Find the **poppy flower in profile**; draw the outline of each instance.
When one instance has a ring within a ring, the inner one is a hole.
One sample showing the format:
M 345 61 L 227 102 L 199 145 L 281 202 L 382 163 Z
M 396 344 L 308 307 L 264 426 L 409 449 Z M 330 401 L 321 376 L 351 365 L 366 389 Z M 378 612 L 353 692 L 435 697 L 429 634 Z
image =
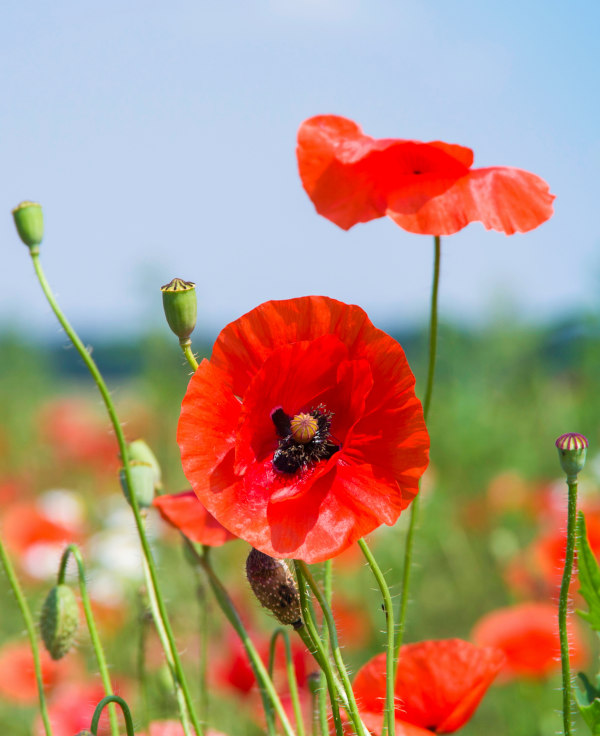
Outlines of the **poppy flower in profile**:
M 298 132 L 297 158 L 303 186 L 319 213 L 344 229 L 387 215 L 403 229 L 417 234 L 450 235 L 478 220 L 487 228 L 510 234 L 532 230 L 551 217 L 553 197 L 546 182 L 530 172 L 508 167 L 472 168 L 473 152 L 469 148 L 437 141 L 428 143 L 399 139 L 375 139 L 365 135 L 357 124 L 348 119 L 333 115 L 321 115 L 303 121 Z
M 160 495 L 154 498 L 153 504 L 159 511 L 163 519 L 190 539 L 196 543 L 208 546 L 220 546 L 236 537 L 225 529 L 202 505 L 193 491 L 186 491 L 181 493 Z
M 540 679 L 560 670 L 560 646 L 557 611 L 555 604 L 540 602 L 532 602 L 519 604 L 495 610 L 482 617 L 473 629 L 472 636 L 474 641 L 483 646 L 493 646 L 502 650 L 507 658 L 502 671 L 503 679 L 508 680 L 520 677 Z M 570 657 L 572 666 L 579 666 L 585 663 L 586 651 L 577 622 L 573 618 L 569 623 L 569 637 Z
M 470 719 L 487 690 L 503 665 L 505 655 L 494 647 L 482 647 L 457 639 L 418 642 L 401 647 L 395 687 L 396 705 L 396 718 L 405 729 L 405 734 L 448 733 L 458 730 Z M 386 683 L 386 654 L 376 656 L 359 670 L 352 685 L 363 720 L 372 733 L 381 733 L 385 701 Z M 415 728 L 424 730 L 411 731 L 407 724 Z
M 178 435 L 184 473 L 201 502 L 226 529 L 272 557 L 301 559 L 311 563 L 331 558 L 383 523 L 392 525 L 418 492 L 418 481 L 428 463 L 429 440 L 420 403 L 414 393 L 414 379 L 400 344 L 372 325 L 363 309 L 323 297 L 309 297 L 264 303 L 223 329 L 216 341 L 210 361 L 204 360 L 192 377 L 182 404 Z

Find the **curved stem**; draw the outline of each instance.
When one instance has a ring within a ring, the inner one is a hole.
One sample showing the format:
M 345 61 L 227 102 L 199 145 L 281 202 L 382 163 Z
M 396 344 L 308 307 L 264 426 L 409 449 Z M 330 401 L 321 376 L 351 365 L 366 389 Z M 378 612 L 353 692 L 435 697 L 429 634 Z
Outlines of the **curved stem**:
M 127 486 L 132 490 L 133 487 L 125 437 L 108 389 L 100 372 L 90 354 L 60 309 L 46 279 L 39 260 L 39 254 L 32 249 L 31 254 L 34 269 L 42 289 L 54 313 L 91 374 L 102 397 L 115 434 L 123 464 Z M 156 596 L 159 615 L 164 627 L 176 675 L 180 684 L 191 720 L 198 736 L 203 736 L 203 730 L 196 716 L 175 641 L 159 586 L 156 568 L 145 532 L 143 522 L 135 493 L 130 492 L 130 505 L 133 511 L 138 534 L 148 569 L 151 586 Z
M 282 627 L 278 627 L 274 632 L 271 638 L 270 644 L 269 661 L 269 674 L 272 679 L 273 675 L 277 640 L 280 636 L 283 640 L 285 649 L 286 665 L 286 669 L 291 697 L 297 728 L 297 732 L 298 736 L 305 736 L 304 726 L 300 704 L 298 691 L 298 687 L 288 631 Z
M 180 345 L 186 359 L 194 371 L 198 368 L 198 363 L 191 348 L 191 341 L 188 337 L 186 341 L 180 341 Z
M 52 731 L 50 723 L 44 691 L 43 680 L 39 650 L 37 643 L 34 625 L 30 610 L 15 573 L 12 564 L 0 538 L 0 559 L 4 568 L 11 588 L 14 594 L 16 599 L 25 623 L 34 661 L 34 668 L 41 714 L 42 719 L 46 736 L 52 736 Z
M 107 696 L 114 695 L 103 648 L 95 623 L 86 584 L 84 563 L 79 548 L 74 544 L 69 544 L 65 549 L 61 557 L 58 575 L 58 585 L 64 584 L 64 582 L 69 555 L 73 557 L 77 563 L 79 588 L 87 626 L 97 662 L 104 689 Z M 119 727 L 115 704 L 111 704 L 108 709 L 112 736 L 119 736 Z
M 384 608 L 386 620 L 387 641 L 386 664 L 386 694 L 384 727 L 387 723 L 387 733 L 391 736 L 395 736 L 395 662 L 396 658 L 395 654 L 394 637 L 395 633 L 393 605 L 389 589 L 384 576 L 368 546 L 364 539 L 359 539 L 358 543 L 371 569 L 380 589 L 384 602 Z M 385 732 L 385 726 L 382 730 L 382 736 Z
M 438 317 L 438 298 L 441 256 L 441 240 L 439 236 L 434 236 L 434 266 L 431 299 L 430 316 L 428 369 L 426 389 L 423 403 L 424 419 L 428 419 L 433 389 L 437 347 Z M 418 493 L 411 503 L 410 519 L 405 544 L 404 564 L 401 589 L 400 607 L 396 637 L 396 667 L 400 648 L 402 644 L 406 620 L 414 538 L 418 520 L 420 501 L 420 497 Z
M 564 568 L 560 590 L 558 619 L 559 617 L 559 626 L 563 692 L 563 727 L 565 736 L 571 736 L 571 707 L 572 687 L 570 669 L 569 647 L 567 625 L 567 620 L 569 593 L 573 564 L 576 535 L 577 477 L 567 478 L 568 494 L 567 541 Z
M 134 731 L 133 723 L 130 710 L 125 700 L 119 696 L 112 694 L 114 695 L 108 695 L 99 702 L 94 712 L 91 724 L 91 731 L 94 736 L 96 736 L 100 718 L 102 711 L 107 704 L 114 703 L 119 704 L 124 716 L 127 736 L 135 736 Z

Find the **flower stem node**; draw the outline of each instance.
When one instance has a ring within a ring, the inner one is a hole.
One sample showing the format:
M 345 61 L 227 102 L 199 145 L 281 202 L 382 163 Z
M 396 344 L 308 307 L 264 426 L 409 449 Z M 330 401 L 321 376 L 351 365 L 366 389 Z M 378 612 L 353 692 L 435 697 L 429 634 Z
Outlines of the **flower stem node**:
M 273 613 L 275 617 L 281 624 L 290 625 L 297 629 L 303 625 L 301 613 L 299 593 L 295 582 L 285 562 L 271 557 L 253 548 L 248 556 L 246 563 L 246 574 L 252 590 L 261 604 Z
M 24 244 L 37 252 L 39 246 L 43 239 L 44 231 L 43 215 L 41 205 L 30 201 L 24 201 L 12 210 L 13 217 L 18 234 Z
M 584 435 L 575 433 L 567 433 L 562 435 L 556 440 L 555 444 L 557 448 L 561 465 L 568 479 L 575 479 L 585 464 L 588 441 Z
M 174 278 L 171 282 L 161 287 L 165 315 L 170 328 L 179 338 L 181 342 L 187 341 L 195 328 L 197 316 L 197 302 L 194 282 L 185 281 L 179 278 Z
M 138 461 L 132 461 L 130 464 L 130 472 L 131 484 L 139 507 L 143 509 L 150 506 L 154 497 L 155 487 L 155 469 L 150 463 Z M 131 496 L 126 477 L 125 469 L 121 468 L 119 475 L 122 489 L 127 500 L 131 505 Z
M 72 590 L 68 585 L 61 583 L 53 587 L 46 598 L 43 605 L 40 618 L 40 629 L 43 641 L 46 649 L 54 660 L 58 660 L 65 656 L 74 644 L 79 622 L 79 610 L 76 598 Z
M 162 482 L 162 475 L 160 466 L 158 461 L 152 450 L 143 439 L 138 439 L 128 444 L 128 456 L 131 462 L 141 462 L 149 465 L 153 468 L 154 474 L 154 486 L 155 490 L 161 486 Z

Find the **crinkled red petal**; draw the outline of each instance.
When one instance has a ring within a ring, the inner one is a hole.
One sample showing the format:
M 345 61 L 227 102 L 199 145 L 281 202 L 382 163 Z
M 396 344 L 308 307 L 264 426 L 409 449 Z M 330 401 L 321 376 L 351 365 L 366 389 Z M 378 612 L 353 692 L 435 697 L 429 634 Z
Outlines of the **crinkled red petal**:
M 462 229 L 471 222 L 480 221 L 486 229 L 493 229 L 510 235 L 516 232 L 526 232 L 537 227 L 552 216 L 554 195 L 550 194 L 548 184 L 535 174 L 515 168 L 503 167 L 473 169 L 442 194 L 426 202 L 417 212 L 407 213 L 398 208 L 390 207 L 387 213 L 400 227 L 413 233 L 436 235 L 450 235 Z
M 193 491 L 188 491 L 180 493 L 158 496 L 153 500 L 153 504 L 159 511 L 163 519 L 179 530 L 194 542 L 208 546 L 220 546 L 236 537 L 226 530 L 203 506 Z

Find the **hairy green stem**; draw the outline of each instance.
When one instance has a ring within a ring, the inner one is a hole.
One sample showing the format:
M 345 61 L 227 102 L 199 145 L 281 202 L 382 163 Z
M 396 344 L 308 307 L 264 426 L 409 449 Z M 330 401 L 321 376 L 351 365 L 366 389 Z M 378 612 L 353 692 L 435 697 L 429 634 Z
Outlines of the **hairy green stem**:
M 103 647 L 96 627 L 86 583 L 84 563 L 78 546 L 70 543 L 65 549 L 61 557 L 57 581 L 59 585 L 64 583 L 69 556 L 74 557 L 78 571 L 78 583 L 87 626 L 97 662 L 104 689 L 107 696 L 115 694 L 113 692 Z M 119 727 L 115 704 L 110 704 L 109 709 L 109 717 L 112 736 L 119 736 Z
M 119 704 L 124 716 L 127 736 L 135 736 L 134 731 L 133 723 L 130 710 L 125 700 L 119 696 L 112 694 L 105 697 L 98 703 L 94 712 L 91 724 L 91 731 L 93 736 L 97 736 L 97 732 L 102 711 L 107 704 L 114 703 Z
M 186 340 L 182 341 L 180 339 L 180 345 L 186 359 L 194 371 L 198 368 L 198 363 L 193 352 L 191 348 L 191 341 L 188 337 Z
M 34 661 L 34 668 L 41 714 L 46 736 L 52 736 L 52 731 L 49 718 L 46 700 L 44 692 L 43 679 L 39 650 L 36 637 L 35 628 L 30 610 L 15 573 L 14 569 L 3 544 L 0 538 L 0 559 L 4 568 L 11 588 L 14 594 L 25 623 Z
M 559 606 L 558 612 L 559 626 L 563 691 L 563 722 L 564 736 L 571 736 L 571 708 L 572 690 L 567 623 L 569 593 L 576 540 L 577 477 L 567 478 L 568 494 L 567 539 L 564 568 L 560 589 Z
M 126 440 L 111 397 L 105 382 L 95 362 L 75 331 L 60 309 L 45 277 L 39 258 L 39 253 L 32 249 L 31 254 L 34 269 L 42 289 L 54 313 L 91 374 L 102 397 L 116 437 L 123 465 L 127 487 L 133 490 Z M 130 490 L 130 504 L 133 511 L 144 558 L 147 564 L 149 576 L 149 587 L 153 590 L 156 597 L 159 616 L 165 631 L 175 672 L 183 693 L 189 715 L 198 736 L 203 736 L 203 730 L 195 712 L 175 641 L 159 586 L 156 568 L 144 527 L 136 495 Z
M 298 688 L 291 648 L 290 640 L 288 630 L 282 627 L 278 627 L 273 633 L 270 641 L 269 660 L 269 666 L 268 671 L 271 678 L 273 678 L 277 640 L 280 636 L 284 642 L 287 675 L 290 692 L 296 723 L 298 736 L 305 736 L 304 726 L 300 704 Z
M 396 655 L 394 642 L 395 632 L 393 604 L 389 588 L 383 574 L 365 540 L 359 538 L 358 543 L 371 569 L 380 589 L 383 598 L 386 623 L 387 640 L 386 661 L 386 693 L 384 725 L 380 736 L 384 736 L 386 725 L 389 736 L 395 736 L 395 667 Z
M 434 236 L 434 266 L 431 297 L 429 339 L 429 352 L 427 382 L 423 405 L 424 416 L 425 422 L 428 419 L 433 389 L 437 348 L 438 318 L 438 299 L 441 256 L 441 240 L 439 236 Z M 418 493 L 411 503 L 409 526 L 405 543 L 404 564 L 401 588 L 400 607 L 396 637 L 396 666 L 404 634 L 407 610 L 414 540 L 419 515 L 420 497 Z

